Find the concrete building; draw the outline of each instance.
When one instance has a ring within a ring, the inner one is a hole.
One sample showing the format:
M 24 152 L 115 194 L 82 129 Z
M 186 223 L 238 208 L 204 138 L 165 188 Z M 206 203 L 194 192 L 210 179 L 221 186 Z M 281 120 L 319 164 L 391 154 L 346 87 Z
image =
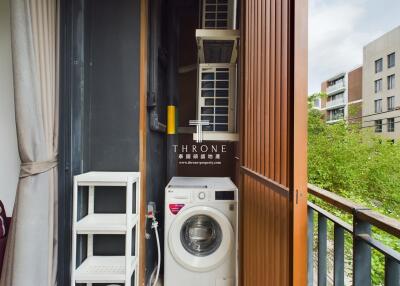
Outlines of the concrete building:
M 321 92 L 326 93 L 326 98 L 321 98 L 321 109 L 325 114 L 326 121 L 329 123 L 333 123 L 344 119 L 350 122 L 357 122 L 361 121 L 362 109 L 362 67 L 358 67 L 348 72 L 341 73 L 325 81 L 321 85 Z
M 364 67 L 363 72 L 363 122 L 363 127 L 370 127 L 375 132 L 391 139 L 398 139 L 400 136 L 400 127 L 399 123 L 400 117 L 400 112 L 399 108 L 400 100 L 400 90 L 399 86 L 396 82 L 400 76 L 400 65 L 396 63 L 396 59 L 400 54 L 400 26 L 385 34 L 364 47 L 363 56 Z

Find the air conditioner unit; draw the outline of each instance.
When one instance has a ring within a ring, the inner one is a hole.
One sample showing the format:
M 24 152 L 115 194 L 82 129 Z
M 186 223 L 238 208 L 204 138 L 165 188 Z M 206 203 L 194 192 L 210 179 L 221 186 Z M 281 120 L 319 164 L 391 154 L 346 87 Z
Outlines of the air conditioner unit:
M 202 5 L 202 29 L 235 29 L 235 18 L 234 20 L 235 12 L 235 6 L 236 4 L 234 0 L 203 0 Z
M 208 121 L 208 125 L 203 126 L 203 136 L 204 140 L 221 140 L 236 141 L 238 136 L 235 134 L 236 130 L 236 64 L 199 64 L 198 89 L 198 119 Z M 195 140 L 197 135 L 195 134 Z
M 237 47 L 240 34 L 239 30 L 236 30 L 236 0 L 202 0 L 202 13 L 201 28 L 196 30 L 196 37 L 198 49 L 198 57 L 200 63 L 235 63 L 237 58 Z

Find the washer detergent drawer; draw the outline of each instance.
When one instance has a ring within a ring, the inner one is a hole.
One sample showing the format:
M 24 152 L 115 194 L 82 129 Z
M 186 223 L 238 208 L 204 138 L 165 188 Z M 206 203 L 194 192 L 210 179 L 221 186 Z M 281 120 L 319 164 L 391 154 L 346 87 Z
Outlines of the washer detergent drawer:
M 232 278 L 217 278 L 216 283 L 215 285 L 218 286 L 235 286 L 234 283 L 234 279 Z

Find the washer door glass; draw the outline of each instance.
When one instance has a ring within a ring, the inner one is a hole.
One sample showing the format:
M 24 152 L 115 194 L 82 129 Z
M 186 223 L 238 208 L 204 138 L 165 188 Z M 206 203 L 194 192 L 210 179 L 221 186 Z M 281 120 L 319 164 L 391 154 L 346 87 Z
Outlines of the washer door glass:
M 184 208 L 178 213 L 168 229 L 168 249 L 175 260 L 182 266 L 192 271 L 201 272 L 209 271 L 214 269 L 223 263 L 230 255 L 234 256 L 236 254 L 232 250 L 236 243 L 236 241 L 231 222 L 225 214 L 214 208 L 206 206 L 196 206 L 188 208 Z
M 180 239 L 183 246 L 185 250 L 191 254 L 196 256 L 201 257 L 207 256 L 213 253 L 218 249 L 221 244 L 222 238 L 222 233 L 221 228 L 217 221 L 211 217 L 206 215 L 194 215 L 186 220 L 183 224 L 181 230 L 180 235 Z

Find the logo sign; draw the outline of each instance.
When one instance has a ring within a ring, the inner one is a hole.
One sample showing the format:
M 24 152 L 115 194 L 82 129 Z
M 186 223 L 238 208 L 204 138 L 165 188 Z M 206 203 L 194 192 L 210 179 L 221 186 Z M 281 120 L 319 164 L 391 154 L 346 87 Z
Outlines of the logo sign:
M 186 205 L 182 204 L 169 204 L 169 208 L 172 214 L 174 215 L 178 214 L 181 209 Z
M 177 157 L 177 163 L 180 165 L 196 165 L 200 166 L 213 165 L 221 165 L 223 160 L 222 155 L 227 152 L 227 145 L 223 144 L 217 144 L 203 143 L 203 126 L 209 125 L 209 120 L 190 120 L 188 125 L 196 126 L 196 130 L 197 138 L 194 139 L 195 143 L 187 144 L 172 145 L 173 150 Z
M 196 126 L 197 139 L 196 140 L 197 143 L 202 143 L 203 139 L 203 130 L 202 132 L 203 126 L 209 125 L 209 121 L 207 120 L 190 120 L 189 123 L 189 125 L 194 126 Z

